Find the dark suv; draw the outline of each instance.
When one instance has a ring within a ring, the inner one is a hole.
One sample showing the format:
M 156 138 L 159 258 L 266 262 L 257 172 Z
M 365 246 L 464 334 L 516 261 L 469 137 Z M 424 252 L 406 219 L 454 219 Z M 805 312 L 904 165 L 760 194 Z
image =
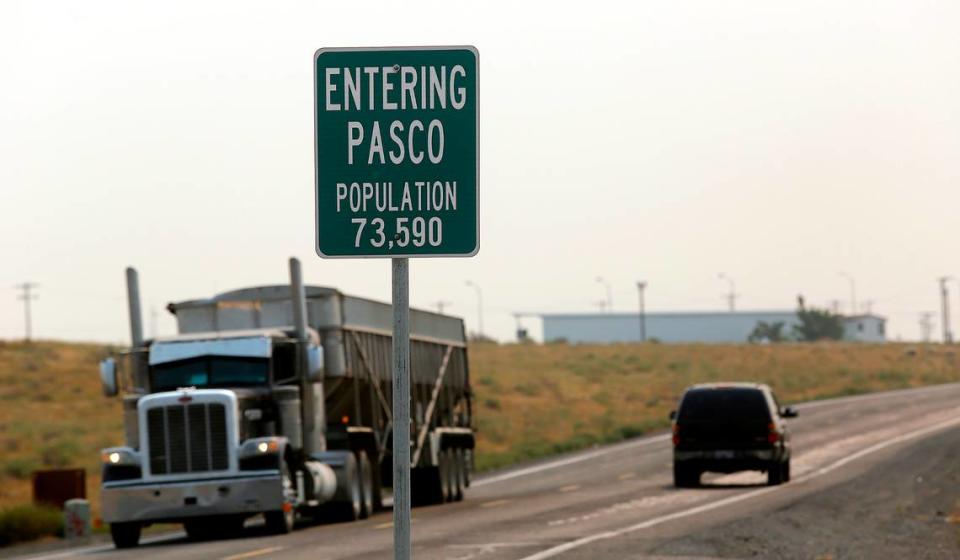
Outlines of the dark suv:
M 746 470 L 758 470 L 767 472 L 769 485 L 776 485 L 790 480 L 790 438 L 784 418 L 797 417 L 797 411 L 791 407 L 781 408 L 768 385 L 743 383 L 715 383 L 690 386 L 683 394 L 677 411 L 671 412 L 673 427 L 674 461 L 673 466 L 674 480 L 676 487 L 691 487 L 699 485 L 701 474 L 706 471 L 728 473 Z

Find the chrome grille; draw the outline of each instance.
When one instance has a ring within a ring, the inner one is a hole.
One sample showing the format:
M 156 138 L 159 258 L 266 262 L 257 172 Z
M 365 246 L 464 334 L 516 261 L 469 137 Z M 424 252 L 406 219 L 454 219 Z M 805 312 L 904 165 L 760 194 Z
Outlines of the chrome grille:
M 226 470 L 228 466 L 228 454 L 226 420 L 226 408 L 222 403 L 175 405 L 151 408 L 147 412 L 147 428 L 149 460 L 152 474 L 172 474 Z

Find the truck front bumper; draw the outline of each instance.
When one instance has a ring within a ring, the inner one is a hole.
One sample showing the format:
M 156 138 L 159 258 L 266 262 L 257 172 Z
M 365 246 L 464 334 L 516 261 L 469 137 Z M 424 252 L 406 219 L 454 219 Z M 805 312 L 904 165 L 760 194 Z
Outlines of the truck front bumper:
M 123 481 L 105 483 L 101 489 L 102 515 L 104 521 L 109 523 L 126 522 L 175 522 L 194 517 L 248 513 L 252 514 L 283 509 L 283 485 L 279 471 L 261 474 L 216 479 L 169 481 Z

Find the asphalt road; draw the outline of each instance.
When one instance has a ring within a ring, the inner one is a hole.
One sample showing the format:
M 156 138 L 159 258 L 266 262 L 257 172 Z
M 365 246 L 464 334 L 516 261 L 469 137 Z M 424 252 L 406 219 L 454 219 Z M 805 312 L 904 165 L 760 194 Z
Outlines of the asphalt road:
M 800 417 L 790 421 L 794 444 L 793 481 L 780 487 L 766 487 L 763 474 L 705 475 L 703 488 L 678 490 L 672 487 L 670 443 L 667 434 L 643 438 L 495 473 L 476 480 L 463 503 L 413 509 L 414 555 L 416 559 L 499 560 L 776 557 L 781 558 L 960 558 L 960 540 L 951 508 L 957 505 L 960 443 L 960 384 L 800 404 Z M 287 536 L 267 536 L 255 527 L 232 539 L 192 543 L 181 535 L 151 539 L 133 551 L 117 551 L 105 545 L 31 557 L 46 560 L 61 558 L 212 559 L 235 560 L 259 558 L 392 559 L 391 512 L 383 512 L 363 522 L 307 526 Z

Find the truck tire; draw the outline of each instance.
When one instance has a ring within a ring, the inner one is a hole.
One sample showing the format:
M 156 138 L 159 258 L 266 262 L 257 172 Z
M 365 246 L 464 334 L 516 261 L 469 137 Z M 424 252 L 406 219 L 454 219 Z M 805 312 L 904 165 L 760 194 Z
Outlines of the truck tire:
M 295 521 L 295 511 L 293 498 L 296 494 L 289 466 L 286 460 L 281 461 L 281 477 L 283 497 L 283 502 L 282 509 L 273 511 L 264 512 L 265 519 L 268 531 L 273 534 L 285 534 L 290 533 L 293 529 Z
M 441 484 L 442 502 L 448 502 L 453 501 L 453 479 L 454 475 L 451 457 L 451 450 L 447 449 L 440 452 L 439 457 L 439 469 Z
M 116 548 L 121 549 L 132 548 L 138 546 L 142 527 L 140 523 L 132 522 L 125 522 L 123 523 L 110 523 L 110 530 L 111 536 Z
M 464 497 L 465 477 L 465 463 L 463 450 L 459 449 L 452 450 L 453 482 L 453 497 L 452 501 L 462 501 Z
M 367 519 L 374 511 L 374 494 L 375 486 L 372 466 L 366 451 L 362 451 L 357 454 L 358 458 L 359 472 L 359 480 L 361 487 L 361 506 L 359 515 L 359 519 Z
M 342 473 L 338 473 L 338 484 L 343 483 L 343 491 L 338 490 L 337 500 L 332 505 L 335 519 L 342 521 L 354 521 L 360 518 L 362 508 L 363 496 L 362 484 L 356 459 L 345 462 Z
M 791 468 L 790 459 L 788 458 L 784 463 L 783 482 L 789 482 L 791 479 Z

